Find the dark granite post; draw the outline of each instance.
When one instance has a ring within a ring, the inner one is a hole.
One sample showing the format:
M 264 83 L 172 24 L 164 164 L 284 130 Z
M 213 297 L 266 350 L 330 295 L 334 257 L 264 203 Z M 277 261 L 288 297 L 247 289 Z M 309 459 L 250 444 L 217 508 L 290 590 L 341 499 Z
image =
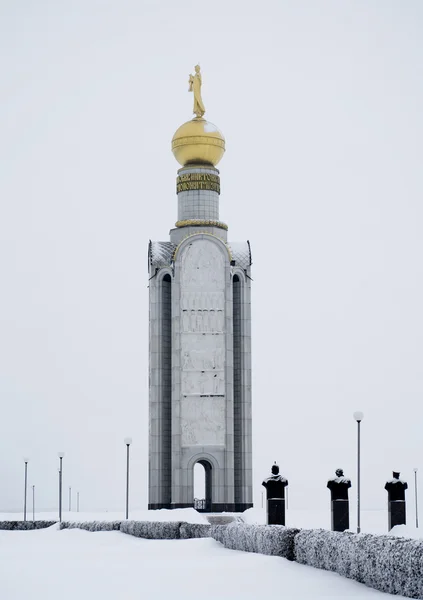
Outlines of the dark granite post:
M 271 470 L 272 474 L 270 477 L 263 481 L 262 485 L 266 488 L 267 496 L 267 524 L 272 525 L 274 524 L 285 525 L 285 495 L 284 491 L 286 486 L 288 485 L 288 481 L 279 474 L 279 467 L 275 463 Z
M 398 500 L 396 501 L 388 501 L 388 525 L 390 531 L 394 526 L 399 525 L 406 524 L 406 505 L 405 501 Z
M 351 481 L 344 476 L 342 469 L 336 469 L 336 477 L 328 481 L 327 486 L 331 492 L 331 529 L 334 531 L 344 531 L 349 528 L 349 507 L 348 490 L 351 486 Z
M 400 480 L 400 472 L 393 472 L 393 479 L 389 481 L 385 484 L 385 488 L 388 492 L 388 527 L 390 531 L 396 525 L 406 524 L 406 512 L 405 491 L 408 487 L 408 484 L 404 481 Z
M 267 525 L 273 525 L 275 524 L 280 525 L 285 525 L 285 498 L 272 498 L 267 500 Z
M 332 531 L 337 531 L 341 532 L 349 529 L 349 500 L 331 500 L 331 527 Z

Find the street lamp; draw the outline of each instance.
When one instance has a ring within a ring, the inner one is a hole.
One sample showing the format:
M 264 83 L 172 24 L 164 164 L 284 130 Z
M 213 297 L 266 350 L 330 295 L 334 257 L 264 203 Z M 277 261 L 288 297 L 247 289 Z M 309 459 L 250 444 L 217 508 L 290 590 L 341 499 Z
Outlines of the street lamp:
M 80 493 L 78 490 L 77 495 L 77 512 L 79 512 L 79 497 Z
M 59 452 L 58 455 L 60 461 L 59 472 L 59 522 L 63 521 L 62 520 L 62 469 L 63 469 L 62 465 L 62 461 L 64 456 L 64 452 Z
M 126 519 L 128 519 L 129 507 L 129 448 L 132 442 L 132 438 L 128 437 L 126 438 L 125 438 L 124 442 L 127 447 L 127 454 L 126 485 Z
M 69 512 L 71 512 L 71 486 L 69 486 Z
M 352 415 L 357 422 L 358 429 L 357 430 L 357 533 L 360 533 L 361 529 L 360 522 L 360 424 L 364 416 L 364 415 L 361 411 L 357 411 Z
M 26 521 L 27 511 L 27 468 L 29 460 L 28 458 L 24 458 L 25 468 L 25 474 L 24 493 L 24 521 Z
M 417 481 L 417 473 L 418 469 L 416 468 L 414 468 L 415 489 L 415 510 L 416 528 L 418 528 L 419 527 L 418 522 L 418 495 L 417 488 L 418 490 Z
M 32 507 L 33 517 L 33 521 L 35 521 L 35 485 L 32 485 Z

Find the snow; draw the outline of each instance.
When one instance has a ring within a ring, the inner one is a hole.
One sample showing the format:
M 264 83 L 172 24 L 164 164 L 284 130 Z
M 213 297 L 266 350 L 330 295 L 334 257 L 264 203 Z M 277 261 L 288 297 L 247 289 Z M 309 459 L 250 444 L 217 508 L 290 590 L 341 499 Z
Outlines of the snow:
M 415 539 L 423 539 L 423 530 L 419 528 L 419 529 L 409 525 L 398 525 L 393 528 L 389 533 L 394 536 Z
M 364 533 L 391 535 L 416 539 L 423 538 L 423 528 L 416 529 L 414 520 L 408 517 L 408 524 L 394 527 L 389 533 L 388 529 L 388 514 L 387 510 L 366 510 L 361 512 L 361 531 Z M 286 511 L 286 525 L 289 527 L 297 527 L 303 529 L 314 529 L 321 528 L 330 530 L 330 509 L 326 511 L 298 510 L 290 509 Z M 266 524 L 266 514 L 264 508 L 250 508 L 240 515 L 244 522 L 250 524 Z M 350 507 L 350 531 L 356 532 L 356 516 Z
M 178 521 L 199 524 L 208 524 L 207 520 L 203 515 L 192 508 L 166 510 L 168 509 L 153 510 L 134 510 L 129 512 L 129 520 L 144 521 L 173 522 Z M 93 521 L 120 521 L 125 519 L 125 514 L 122 512 L 70 512 L 62 511 L 62 521 L 82 522 Z M 50 512 L 37 512 L 35 516 L 36 520 L 40 520 L 53 521 L 58 520 L 58 511 Z M 18 521 L 23 520 L 23 513 L 0 513 L 0 521 Z M 32 520 L 32 513 L 27 513 L 27 520 Z
M 103 600 L 139 600 L 143 598 L 182 600 L 227 600 L 256 600 L 260 598 L 314 599 L 327 598 L 347 598 L 370 599 L 388 596 L 332 573 L 293 563 L 278 557 L 240 552 L 226 549 L 212 538 L 162 541 L 140 539 L 118 532 L 105 532 L 91 533 L 76 529 L 58 531 L 58 524 L 47 529 L 32 531 L 0 531 L 0 598 L 7 600 L 58 600 L 91 600 L 95 598 Z

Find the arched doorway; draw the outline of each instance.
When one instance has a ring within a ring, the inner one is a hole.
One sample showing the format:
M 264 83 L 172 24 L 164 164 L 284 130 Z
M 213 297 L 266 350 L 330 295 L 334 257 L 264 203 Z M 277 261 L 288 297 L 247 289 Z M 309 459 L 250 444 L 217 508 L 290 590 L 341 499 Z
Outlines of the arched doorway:
M 204 459 L 200 459 L 194 464 L 193 473 L 194 508 L 201 512 L 211 512 L 212 508 L 212 466 L 210 462 Z

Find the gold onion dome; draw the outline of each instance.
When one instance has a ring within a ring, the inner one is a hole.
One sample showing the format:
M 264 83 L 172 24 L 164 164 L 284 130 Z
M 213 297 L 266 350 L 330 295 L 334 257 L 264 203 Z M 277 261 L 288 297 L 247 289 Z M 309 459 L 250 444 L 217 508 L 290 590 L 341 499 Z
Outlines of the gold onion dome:
M 172 137 L 172 151 L 177 161 L 183 166 L 192 164 L 209 165 L 216 166 L 222 158 L 225 151 L 225 139 L 223 135 L 215 125 L 201 117 L 197 117 L 181 125 Z

